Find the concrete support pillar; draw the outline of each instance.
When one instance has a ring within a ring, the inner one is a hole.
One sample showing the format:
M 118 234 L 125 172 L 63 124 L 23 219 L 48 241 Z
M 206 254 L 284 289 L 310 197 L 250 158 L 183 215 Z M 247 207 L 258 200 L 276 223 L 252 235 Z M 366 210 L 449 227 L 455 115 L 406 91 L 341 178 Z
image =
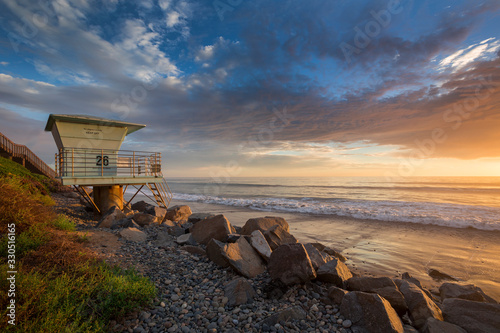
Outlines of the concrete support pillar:
M 113 206 L 117 206 L 118 208 L 123 209 L 123 185 L 113 185 L 111 186 L 93 186 L 93 193 L 94 201 L 97 206 L 102 213 L 106 212 L 110 208 Z

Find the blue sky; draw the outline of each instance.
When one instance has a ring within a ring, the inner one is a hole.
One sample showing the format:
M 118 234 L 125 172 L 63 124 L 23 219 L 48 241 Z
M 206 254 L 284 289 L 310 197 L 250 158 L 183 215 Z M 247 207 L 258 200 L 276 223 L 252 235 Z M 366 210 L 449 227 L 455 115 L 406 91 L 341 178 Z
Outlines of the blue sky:
M 248 1 L 240 0 L 192 1 L 183 0 L 103 1 L 1 1 L 0 6 L 0 131 L 15 141 L 27 145 L 50 164 L 56 149 L 50 133 L 42 132 L 49 113 L 86 114 L 146 124 L 147 128 L 129 136 L 123 148 L 162 151 L 168 176 L 337 176 L 500 175 L 500 29 L 498 1 L 346 1 Z

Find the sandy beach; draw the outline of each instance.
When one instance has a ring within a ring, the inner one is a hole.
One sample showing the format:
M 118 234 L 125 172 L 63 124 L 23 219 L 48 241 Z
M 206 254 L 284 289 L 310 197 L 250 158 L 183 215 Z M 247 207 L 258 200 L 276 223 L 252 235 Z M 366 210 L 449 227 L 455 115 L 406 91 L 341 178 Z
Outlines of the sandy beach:
M 171 205 L 189 205 L 193 212 L 202 212 L 218 214 L 224 214 L 233 225 L 242 226 L 250 218 L 265 216 L 280 216 L 285 218 L 290 225 L 291 233 L 301 242 L 319 242 L 341 251 L 348 259 L 346 263 L 352 271 L 362 275 L 400 277 L 402 273 L 407 272 L 421 281 L 424 286 L 430 289 L 438 287 L 443 281 L 439 282 L 432 279 L 427 273 L 431 267 L 456 278 L 462 283 L 475 284 L 496 299 L 500 298 L 500 232 L 479 230 L 470 228 L 463 229 L 411 223 L 399 223 L 328 216 L 317 216 L 305 214 L 261 211 L 238 207 L 174 200 Z

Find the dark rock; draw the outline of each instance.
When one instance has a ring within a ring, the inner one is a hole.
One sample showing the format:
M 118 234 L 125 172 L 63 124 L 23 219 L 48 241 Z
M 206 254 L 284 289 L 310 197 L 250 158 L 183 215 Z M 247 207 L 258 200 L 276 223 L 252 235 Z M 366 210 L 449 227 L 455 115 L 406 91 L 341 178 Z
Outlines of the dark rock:
M 243 304 L 252 303 L 253 299 L 256 295 L 255 291 L 249 282 L 244 278 L 236 278 L 231 281 L 225 286 L 224 291 L 224 296 L 228 298 L 228 304 L 231 306 L 238 306 Z
M 207 254 L 205 250 L 198 246 L 189 245 L 185 245 L 181 247 L 179 249 L 187 252 L 191 254 L 202 256 L 207 256 Z
M 443 320 L 443 316 L 439 307 L 429 298 L 425 292 L 414 284 L 406 280 L 397 279 L 395 281 L 404 297 L 409 311 L 410 317 L 415 327 L 420 328 L 424 325 L 428 318 L 432 317 L 438 320 Z
M 265 270 L 265 266 L 260 256 L 246 240 L 243 236 L 235 243 L 226 244 L 222 252 L 222 254 L 227 260 L 233 269 L 240 274 L 248 278 L 252 278 L 264 272 Z M 205 222 L 201 221 L 196 224 L 195 226 Z
M 354 291 L 346 294 L 343 298 L 340 309 L 340 313 L 345 317 L 350 319 L 353 325 L 353 331 L 360 332 L 382 332 L 387 333 L 394 332 L 403 333 L 404 331 L 402 322 L 395 311 L 391 306 L 388 301 L 376 294 Z
M 131 209 L 134 210 L 141 212 L 144 212 L 152 207 L 154 207 L 153 205 L 148 203 L 144 201 L 139 201 L 131 205 Z
M 136 228 L 128 228 L 121 230 L 119 233 L 120 236 L 127 240 L 135 242 L 145 242 L 147 238 L 146 234 L 140 230 Z
M 437 281 L 445 280 L 458 281 L 457 279 L 445 273 L 443 273 L 435 269 L 429 269 L 428 271 L 428 275 L 432 278 Z
M 206 249 L 207 257 L 213 262 L 220 266 L 225 268 L 229 267 L 229 263 L 222 253 L 226 244 L 221 242 L 214 239 L 213 239 L 207 244 Z
M 329 255 L 321 253 L 312 243 L 308 243 L 304 245 L 304 246 L 310 258 L 314 268 L 316 270 L 321 266 L 329 261 L 331 261 L 333 258 Z
M 229 234 L 236 232 L 224 215 L 218 215 L 201 221 L 200 221 L 192 226 L 189 231 L 193 234 L 194 239 L 200 244 L 206 245 L 212 239 L 214 239 L 225 242 L 227 239 Z
M 192 212 L 189 206 L 185 205 L 180 205 L 182 206 L 175 206 L 168 208 L 165 218 L 175 222 L 181 220 L 187 220 L 192 213 Z
M 113 206 L 104 213 L 102 217 L 98 223 L 96 227 L 99 228 L 109 228 L 117 221 L 126 218 L 126 216 L 118 207 L 114 206 Z
M 334 286 L 333 286 L 328 289 L 328 298 L 334 302 L 334 304 L 340 305 L 344 296 L 349 292 L 345 290 Z
M 456 298 L 448 298 L 443 301 L 443 314 L 446 321 L 459 326 L 464 329 L 469 333 L 487 333 L 500 332 L 500 305 L 490 303 L 478 302 Z
M 307 313 L 299 306 L 294 306 L 289 308 L 288 308 L 272 315 L 261 322 L 261 325 L 266 325 L 273 328 L 277 324 L 281 322 L 288 322 L 294 320 L 301 320 L 306 319 Z
M 396 311 L 400 315 L 405 314 L 407 310 L 407 306 L 403 295 L 398 289 L 396 285 L 392 279 L 388 277 L 381 277 L 377 278 L 373 277 L 354 277 L 347 280 L 346 286 L 348 290 L 356 291 L 360 291 L 372 293 L 376 293 L 388 300 L 391 305 Z
M 227 236 L 227 240 L 225 240 L 229 243 L 235 243 L 241 236 L 240 234 L 232 233 Z
M 302 244 L 299 243 L 295 244 L 290 244 L 282 245 L 272 252 L 268 266 L 268 270 L 270 275 L 273 280 L 280 280 L 286 285 L 290 285 L 307 282 L 315 278 L 316 274 L 306 250 Z
M 216 215 L 209 213 L 194 213 L 190 215 L 187 221 L 188 222 L 194 224 L 200 221 L 205 219 L 214 217 Z
M 431 317 L 429 318 L 428 318 L 425 324 L 421 329 L 421 333 L 467 333 L 467 331 L 456 325 L 446 322 L 438 320 L 432 317 Z
M 265 217 L 249 219 L 242 228 L 240 233 L 243 235 L 251 235 L 252 231 L 259 230 L 264 234 L 267 230 L 275 225 L 281 225 L 286 232 L 289 232 L 289 226 L 285 219 L 278 217 L 271 217 L 267 216 Z
M 298 243 L 297 239 L 287 231 L 280 225 L 274 225 L 264 232 L 264 235 L 270 247 L 273 251 L 281 245 L 288 244 L 293 244 Z
M 154 216 L 146 213 L 137 213 L 132 216 L 132 217 L 136 223 L 143 227 L 148 225 L 157 221 L 157 217 Z
M 487 302 L 497 304 L 496 300 L 495 300 L 487 295 L 478 287 L 472 284 L 466 285 L 462 285 L 454 283 L 443 283 L 439 289 L 440 295 L 443 300 L 447 298 L 459 298 L 473 301 L 482 302 Z
M 317 271 L 317 279 L 320 281 L 334 284 L 335 285 L 340 288 L 344 288 L 347 280 L 353 277 L 353 276 L 348 267 L 342 262 L 336 258 L 332 258 L 334 259 L 325 264 L 320 267 Z
M 156 240 L 152 241 L 153 245 L 159 248 L 166 248 L 174 246 L 174 238 L 166 232 L 164 231 L 159 231 L 156 237 Z
M 170 235 L 177 236 L 177 237 L 182 235 L 186 234 L 186 230 L 179 226 L 168 227 L 168 232 Z
M 153 216 L 157 217 L 157 221 L 161 221 L 166 214 L 167 212 L 168 211 L 164 208 L 156 206 L 151 206 L 153 207 L 148 208 L 145 212 Z
M 410 325 L 405 324 L 404 326 L 403 324 L 404 332 L 405 333 L 419 333 L 417 329 L 416 329 Z

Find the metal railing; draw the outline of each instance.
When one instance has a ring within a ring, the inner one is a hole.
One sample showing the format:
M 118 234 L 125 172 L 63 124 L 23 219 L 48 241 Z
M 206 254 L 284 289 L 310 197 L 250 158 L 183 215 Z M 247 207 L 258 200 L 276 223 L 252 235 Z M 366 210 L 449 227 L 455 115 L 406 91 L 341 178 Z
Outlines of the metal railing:
M 76 148 L 63 148 L 55 156 L 55 163 L 57 172 L 57 176 L 61 178 L 68 177 L 131 177 L 135 178 L 140 177 L 163 177 L 161 171 L 161 153 L 157 152 L 146 152 L 119 150 Z
M 56 172 L 35 154 L 28 148 L 24 145 L 16 144 L 9 139 L 4 135 L 0 132 L 0 149 L 6 152 L 10 156 L 14 158 L 18 158 L 22 159 L 30 164 L 37 170 L 44 175 L 50 178 L 56 178 Z

